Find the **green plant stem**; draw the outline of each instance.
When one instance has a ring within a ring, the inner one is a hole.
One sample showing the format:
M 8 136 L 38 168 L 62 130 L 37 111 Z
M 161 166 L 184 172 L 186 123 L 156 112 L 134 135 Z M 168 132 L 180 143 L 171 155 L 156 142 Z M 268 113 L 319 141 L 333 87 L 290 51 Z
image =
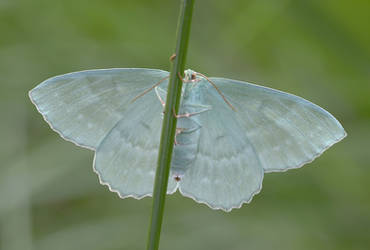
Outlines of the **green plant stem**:
M 153 194 L 153 202 L 151 220 L 149 230 L 149 235 L 147 245 L 147 250 L 157 250 L 159 246 L 160 236 L 166 196 L 169 175 L 176 128 L 177 120 L 173 113 L 173 109 L 178 114 L 181 96 L 182 82 L 177 73 L 183 75 L 185 64 L 189 38 L 194 0 L 183 0 L 179 17 L 177 31 L 177 38 L 175 54 L 177 56 L 173 59 L 173 63 L 171 68 L 166 101 L 165 110 L 162 127 L 161 140 L 158 159 L 158 164 L 156 172 L 154 189 Z

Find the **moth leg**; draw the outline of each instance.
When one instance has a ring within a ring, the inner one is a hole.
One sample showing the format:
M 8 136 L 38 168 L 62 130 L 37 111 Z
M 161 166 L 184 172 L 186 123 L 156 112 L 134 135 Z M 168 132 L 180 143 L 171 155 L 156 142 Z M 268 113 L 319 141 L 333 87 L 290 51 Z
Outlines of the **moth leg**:
M 176 54 L 174 52 L 170 57 L 169 59 L 171 62 L 176 58 Z
M 189 82 L 187 81 L 181 76 L 180 72 L 178 72 L 178 76 L 180 80 L 184 83 Z
M 177 135 L 178 135 L 182 133 L 182 132 L 186 130 L 186 128 L 176 128 L 175 136 L 174 140 L 174 144 L 175 146 L 180 144 L 177 142 L 177 137 L 176 139 Z
M 207 111 L 211 109 L 208 108 L 206 108 L 197 112 L 188 113 L 180 114 L 176 114 L 175 109 L 173 109 L 173 113 L 176 118 L 184 118 L 184 117 L 188 118 L 194 115 L 196 115 Z

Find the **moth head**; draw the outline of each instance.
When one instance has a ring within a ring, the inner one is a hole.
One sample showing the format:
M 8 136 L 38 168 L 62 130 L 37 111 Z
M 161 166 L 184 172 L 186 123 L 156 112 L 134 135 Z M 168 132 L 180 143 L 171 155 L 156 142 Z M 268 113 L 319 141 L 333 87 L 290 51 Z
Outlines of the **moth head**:
M 190 69 L 186 70 L 184 72 L 185 78 L 184 76 L 183 82 L 186 83 L 196 82 L 200 79 L 197 78 L 197 72 L 194 71 Z

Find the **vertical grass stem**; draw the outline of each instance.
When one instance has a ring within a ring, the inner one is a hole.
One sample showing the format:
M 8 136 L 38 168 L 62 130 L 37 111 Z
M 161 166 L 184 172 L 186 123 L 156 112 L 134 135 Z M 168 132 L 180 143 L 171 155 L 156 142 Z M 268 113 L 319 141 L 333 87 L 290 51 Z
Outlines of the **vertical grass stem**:
M 157 250 L 159 247 L 160 236 L 167 190 L 168 180 L 175 136 L 177 119 L 173 114 L 173 109 L 178 113 L 180 103 L 182 84 L 182 82 L 178 75 L 179 72 L 182 76 L 184 71 L 191 24 L 194 0 L 182 0 L 180 14 L 177 27 L 175 56 L 171 68 L 166 101 L 165 112 L 163 120 L 160 145 L 158 159 L 158 164 L 156 172 L 154 189 L 153 192 L 153 199 L 152 212 L 149 230 L 149 235 L 147 245 L 147 250 Z

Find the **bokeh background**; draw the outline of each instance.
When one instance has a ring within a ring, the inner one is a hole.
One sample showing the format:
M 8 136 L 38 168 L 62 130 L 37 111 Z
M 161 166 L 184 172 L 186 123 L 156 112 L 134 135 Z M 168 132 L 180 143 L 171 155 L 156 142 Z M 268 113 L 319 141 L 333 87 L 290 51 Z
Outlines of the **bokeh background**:
M 196 0 L 187 66 L 210 76 L 220 76 L 253 82 L 299 95 L 327 109 L 342 123 L 348 134 L 347 138 L 334 146 L 313 162 L 300 169 L 265 175 L 263 191 L 254 198 L 253 202 L 229 213 L 212 210 L 178 194 L 167 197 L 160 249 L 293 249 L 370 249 L 370 1 L 313 0 L 309 1 L 283 0 L 238 0 L 222 1 Z M 48 127 L 27 96 L 29 90 L 48 77 L 79 70 L 116 67 L 142 67 L 169 70 L 169 57 L 174 50 L 176 26 L 180 0 L 151 1 L 147 0 L 65 0 L 61 1 L 39 0 L 0 0 L 0 250 L 70 250 L 79 249 L 100 250 L 145 249 L 151 206 L 151 197 L 139 201 L 130 198 L 123 200 L 100 184 L 92 168 L 93 152 L 76 146 L 62 139 Z

